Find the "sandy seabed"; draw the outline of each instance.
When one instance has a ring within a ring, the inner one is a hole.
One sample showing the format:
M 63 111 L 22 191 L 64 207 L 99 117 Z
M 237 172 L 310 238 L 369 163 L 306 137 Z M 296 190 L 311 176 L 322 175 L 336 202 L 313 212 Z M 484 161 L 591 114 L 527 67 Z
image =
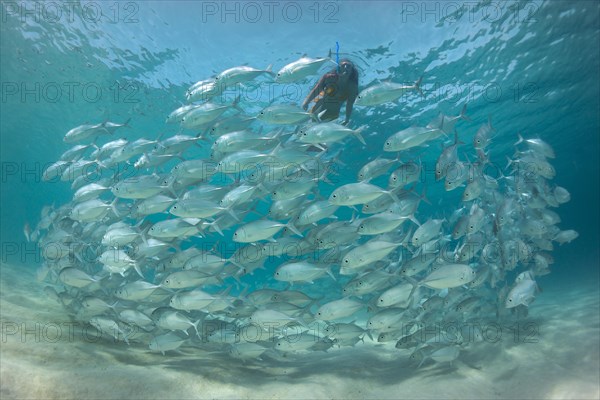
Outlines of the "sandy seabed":
M 600 399 L 600 303 L 598 287 L 571 285 L 566 288 L 547 288 L 531 306 L 527 321 L 535 324 L 534 340 L 515 340 L 509 332 L 498 341 L 469 344 L 452 365 L 427 362 L 420 368 L 409 357 L 410 352 L 394 349 L 394 342 L 382 345 L 365 340 L 364 344 L 284 359 L 243 362 L 218 353 L 183 346 L 180 352 L 152 353 L 143 345 L 86 337 L 82 323 L 73 325 L 61 305 L 46 297 L 33 272 L 27 268 L 1 265 L 0 316 L 2 327 L 0 362 L 0 399 L 193 399 L 197 398 L 260 399 L 356 399 L 363 398 L 386 399 L 556 399 Z

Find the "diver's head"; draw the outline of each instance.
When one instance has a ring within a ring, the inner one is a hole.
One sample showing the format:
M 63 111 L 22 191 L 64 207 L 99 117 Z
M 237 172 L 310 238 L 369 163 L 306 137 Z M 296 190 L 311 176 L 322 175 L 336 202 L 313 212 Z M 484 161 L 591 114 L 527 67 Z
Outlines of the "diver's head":
M 356 85 L 358 85 L 358 76 L 359 74 L 357 69 L 354 64 L 350 60 L 346 59 L 341 59 L 337 67 L 337 73 L 341 82 L 351 82 Z M 336 70 L 332 71 L 336 73 Z
M 351 75 L 354 70 L 354 66 L 352 62 L 350 60 L 346 59 L 342 59 L 339 64 L 339 74 L 347 76 Z

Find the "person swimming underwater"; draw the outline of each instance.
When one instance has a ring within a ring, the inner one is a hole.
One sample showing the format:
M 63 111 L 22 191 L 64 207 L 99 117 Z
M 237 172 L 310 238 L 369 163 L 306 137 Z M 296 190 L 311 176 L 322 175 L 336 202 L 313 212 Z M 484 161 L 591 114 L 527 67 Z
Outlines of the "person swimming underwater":
M 319 116 L 321 121 L 330 121 L 339 117 L 340 109 L 343 102 L 346 102 L 345 121 L 341 124 L 346 125 L 349 121 L 352 111 L 354 103 L 358 94 L 358 71 L 352 62 L 347 59 L 342 59 L 336 68 L 322 76 L 318 82 L 307 96 L 302 106 L 304 110 L 308 110 L 308 106 L 314 99 L 315 103 L 311 110 L 311 112 Z

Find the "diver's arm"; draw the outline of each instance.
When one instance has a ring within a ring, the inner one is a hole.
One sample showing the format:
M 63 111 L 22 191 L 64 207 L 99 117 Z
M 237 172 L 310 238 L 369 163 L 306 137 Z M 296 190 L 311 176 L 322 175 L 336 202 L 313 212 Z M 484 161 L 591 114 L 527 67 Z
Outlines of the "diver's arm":
M 314 87 L 308 95 L 304 101 L 302 107 L 305 111 L 308 107 L 308 105 L 323 89 L 324 91 L 326 76 L 325 74 Z
M 346 101 L 346 106 L 345 119 L 342 125 L 347 125 L 350 119 L 353 109 L 353 105 L 356 99 L 357 95 L 357 91 L 353 91 Z

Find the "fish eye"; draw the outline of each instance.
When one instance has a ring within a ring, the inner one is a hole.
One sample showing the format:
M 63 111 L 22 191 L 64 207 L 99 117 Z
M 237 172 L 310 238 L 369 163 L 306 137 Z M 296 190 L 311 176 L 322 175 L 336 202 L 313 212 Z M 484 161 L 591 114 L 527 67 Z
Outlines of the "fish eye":
M 333 194 L 332 197 L 335 198 L 338 196 L 335 194 Z
M 356 96 L 360 99 L 362 98 L 362 95 L 360 95 Z
M 280 75 L 281 77 L 281 73 L 277 73 L 278 78 Z
M 262 111 L 261 110 L 260 115 L 264 115 L 264 111 Z
M 165 284 L 168 284 L 166 285 L 170 284 L 170 280 L 168 279 L 166 279 L 165 282 Z
M 319 312 L 317 314 L 318 316 L 322 316 L 320 315 L 323 313 Z
M 278 276 L 281 274 L 278 272 L 276 272 L 275 275 Z
M 348 264 L 349 262 L 349 260 L 348 259 L 344 259 L 344 263 Z
M 378 300 L 382 303 L 383 303 L 383 299 Z

